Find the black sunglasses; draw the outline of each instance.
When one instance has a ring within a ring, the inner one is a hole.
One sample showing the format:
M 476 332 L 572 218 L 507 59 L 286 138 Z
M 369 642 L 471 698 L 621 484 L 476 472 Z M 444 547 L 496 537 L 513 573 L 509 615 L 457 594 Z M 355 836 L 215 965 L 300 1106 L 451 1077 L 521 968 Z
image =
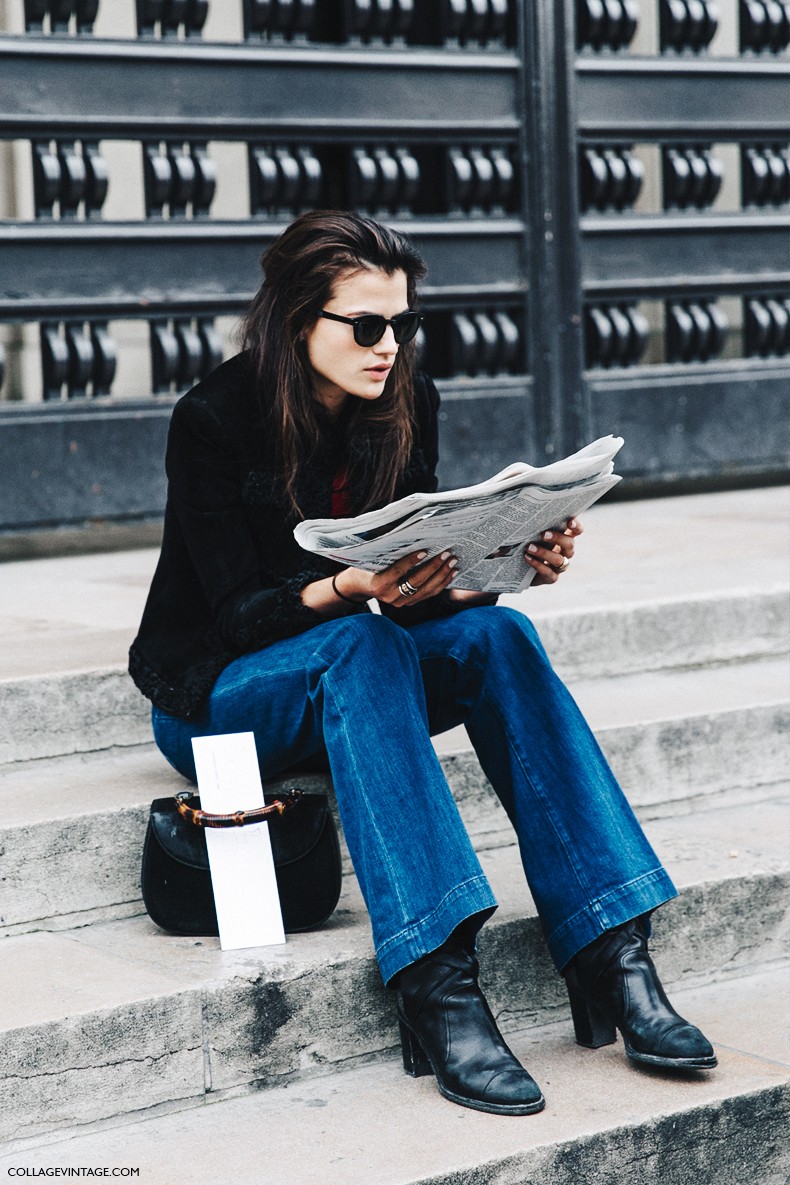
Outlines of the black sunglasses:
M 353 329 L 354 340 L 359 346 L 368 347 L 375 345 L 383 338 L 388 325 L 392 326 L 395 342 L 400 345 L 409 342 L 416 334 L 422 321 L 422 316 L 414 311 L 408 310 L 389 320 L 380 315 L 367 314 L 352 318 L 346 317 L 323 311 L 318 314 L 327 319 L 351 325 Z

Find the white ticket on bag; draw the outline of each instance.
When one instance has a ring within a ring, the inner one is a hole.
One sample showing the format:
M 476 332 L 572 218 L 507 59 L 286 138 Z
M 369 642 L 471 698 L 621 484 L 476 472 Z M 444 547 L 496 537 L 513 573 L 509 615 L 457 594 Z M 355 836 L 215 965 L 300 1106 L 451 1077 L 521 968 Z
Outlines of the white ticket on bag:
M 221 946 L 223 950 L 283 944 L 285 939 L 268 823 L 258 823 L 247 826 L 205 829 Z M 192 742 L 202 809 L 208 812 L 224 814 L 263 807 L 264 798 L 253 732 L 195 738 Z

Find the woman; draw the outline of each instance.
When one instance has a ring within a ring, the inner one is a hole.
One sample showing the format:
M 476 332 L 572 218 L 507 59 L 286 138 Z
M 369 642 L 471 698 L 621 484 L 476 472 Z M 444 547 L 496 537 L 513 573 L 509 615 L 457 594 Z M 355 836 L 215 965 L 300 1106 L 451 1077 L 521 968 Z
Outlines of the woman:
M 291 533 L 300 517 L 356 514 L 412 492 L 436 489 L 438 395 L 427 376 L 413 376 L 416 287 L 426 268 L 407 239 L 366 218 L 344 212 L 313 212 L 296 219 L 264 256 L 265 278 L 244 322 L 244 352 L 223 365 L 177 403 L 166 450 L 169 487 L 162 551 L 130 662 L 132 677 L 153 703 L 154 736 L 163 754 L 187 778 L 195 779 L 192 737 L 252 730 L 265 780 L 319 753 L 328 756 L 346 840 L 371 919 L 375 948 L 384 982 L 397 989 L 404 1066 L 413 1075 L 434 1072 L 442 1095 L 462 1105 L 499 1114 L 528 1114 L 545 1105 L 540 1089 L 504 1043 L 478 984 L 474 936 L 496 906 L 429 737 L 464 722 L 479 760 L 515 826 L 527 877 L 554 961 L 567 980 L 577 1040 L 592 1047 L 612 1042 L 619 1027 L 630 1059 L 651 1065 L 699 1070 L 717 1064 L 711 1045 L 667 1001 L 647 950 L 649 912 L 675 894 L 571 697 L 554 673 L 528 618 L 463 587 L 454 555 L 413 554 L 378 575 L 321 560 L 300 550 Z M 573 521 L 530 545 L 524 555 L 538 583 L 553 583 L 569 564 L 581 527 Z

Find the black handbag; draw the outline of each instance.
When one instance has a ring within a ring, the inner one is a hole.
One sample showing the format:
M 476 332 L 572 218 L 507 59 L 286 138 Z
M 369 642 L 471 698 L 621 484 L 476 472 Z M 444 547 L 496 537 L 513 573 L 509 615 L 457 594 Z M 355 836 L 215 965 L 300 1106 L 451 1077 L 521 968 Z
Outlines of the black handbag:
M 285 932 L 294 933 L 318 928 L 329 918 L 337 905 L 342 881 L 341 859 L 336 827 L 326 796 L 293 790 L 282 796 L 265 796 L 266 807 L 230 815 L 210 815 L 200 809 L 200 799 L 190 792 L 155 800 L 151 806 L 142 859 L 141 882 L 143 900 L 149 916 L 162 929 L 179 935 L 200 936 L 218 935 L 218 928 L 204 827 L 242 826 L 268 820 L 277 882 Z

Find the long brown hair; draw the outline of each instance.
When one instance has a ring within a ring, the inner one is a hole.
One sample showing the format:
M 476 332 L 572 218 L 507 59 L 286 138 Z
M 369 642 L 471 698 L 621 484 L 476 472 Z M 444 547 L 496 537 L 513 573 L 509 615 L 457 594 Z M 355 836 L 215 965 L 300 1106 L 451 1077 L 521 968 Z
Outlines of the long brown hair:
M 380 269 L 389 275 L 401 270 L 406 274 L 409 308 L 416 308 L 416 284 L 427 273 L 425 263 L 407 238 L 373 220 L 349 211 L 312 211 L 295 219 L 260 258 L 265 278 L 242 323 L 239 337 L 244 348 L 249 349 L 265 414 L 275 436 L 278 468 L 284 480 L 286 496 L 300 514 L 296 493 L 301 466 L 314 454 L 321 442 L 322 407 L 315 398 L 305 339 L 340 278 L 366 268 Z M 415 342 L 401 346 L 381 396 L 374 401 L 355 400 L 348 424 L 348 435 L 364 442 L 371 482 L 363 510 L 390 501 L 408 460 L 413 437 L 413 374 Z

